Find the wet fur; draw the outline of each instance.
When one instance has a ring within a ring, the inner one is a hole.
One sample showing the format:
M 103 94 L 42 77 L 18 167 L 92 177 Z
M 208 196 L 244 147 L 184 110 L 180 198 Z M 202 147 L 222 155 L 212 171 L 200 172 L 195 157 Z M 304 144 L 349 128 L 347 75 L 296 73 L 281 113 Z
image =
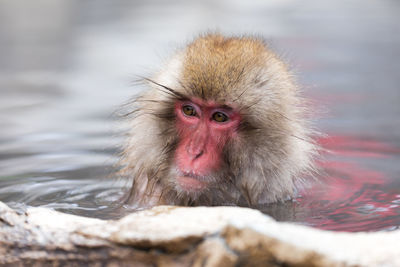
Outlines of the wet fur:
M 250 37 L 233 37 L 229 38 L 216 34 L 207 34 L 196 39 L 174 57 L 160 73 L 151 79 L 144 78 L 150 89 L 134 99 L 132 105 L 133 109 L 128 117 L 130 132 L 121 160 L 121 175 L 133 178 L 132 188 L 127 201 L 136 207 L 148 207 L 161 204 L 188 205 L 229 205 L 252 206 L 291 199 L 303 178 L 313 171 L 313 158 L 317 150 L 311 138 L 312 133 L 305 115 L 304 101 L 299 96 L 298 89 L 286 67 L 268 48 L 262 39 Z M 174 151 L 179 141 L 175 126 L 174 101 L 189 99 L 194 97 L 199 98 L 233 106 L 240 110 L 242 118 L 237 137 L 230 140 L 223 150 L 223 165 L 220 171 L 209 178 L 215 181 L 206 191 L 192 195 L 180 190 L 176 185 L 173 166 Z

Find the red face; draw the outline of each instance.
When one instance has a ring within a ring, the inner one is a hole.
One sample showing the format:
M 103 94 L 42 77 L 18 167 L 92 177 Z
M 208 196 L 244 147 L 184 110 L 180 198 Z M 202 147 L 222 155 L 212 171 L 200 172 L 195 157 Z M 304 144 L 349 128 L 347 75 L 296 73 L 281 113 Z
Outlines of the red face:
M 203 191 L 212 181 L 213 173 L 219 170 L 221 163 L 221 154 L 224 147 L 228 140 L 235 137 L 240 120 L 239 113 L 234 109 L 224 105 L 193 99 L 192 101 L 178 101 L 175 106 L 176 120 L 179 138 L 179 142 L 175 154 L 175 162 L 178 174 L 176 180 L 178 185 L 185 191 L 194 192 Z

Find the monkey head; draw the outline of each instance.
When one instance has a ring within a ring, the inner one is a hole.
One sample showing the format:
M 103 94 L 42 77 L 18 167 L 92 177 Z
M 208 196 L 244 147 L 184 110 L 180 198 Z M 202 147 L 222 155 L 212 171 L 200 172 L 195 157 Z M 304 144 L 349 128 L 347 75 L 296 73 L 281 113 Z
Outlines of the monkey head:
M 137 207 L 146 207 L 161 204 L 188 205 L 229 205 L 252 206 L 289 199 L 295 195 L 297 186 L 313 168 L 313 157 L 316 153 L 316 148 L 310 136 L 312 132 L 305 114 L 305 102 L 299 95 L 298 89 L 285 65 L 275 54 L 270 51 L 262 39 L 250 37 L 227 37 L 217 34 L 207 34 L 196 39 L 181 51 L 177 53 L 159 73 L 150 79 L 144 78 L 151 88 L 134 99 L 132 111 L 128 117 L 130 133 L 121 158 L 123 175 L 134 178 L 128 201 Z

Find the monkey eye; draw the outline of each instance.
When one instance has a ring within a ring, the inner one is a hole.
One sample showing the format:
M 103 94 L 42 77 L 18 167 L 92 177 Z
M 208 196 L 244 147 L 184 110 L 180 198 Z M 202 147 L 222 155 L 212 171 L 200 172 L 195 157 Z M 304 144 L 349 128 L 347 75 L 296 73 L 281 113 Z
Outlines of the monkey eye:
M 188 116 L 196 116 L 196 111 L 194 107 L 190 105 L 184 105 L 182 108 L 183 113 Z
M 216 112 L 212 115 L 212 119 L 217 122 L 226 122 L 228 120 L 228 116 L 221 112 Z

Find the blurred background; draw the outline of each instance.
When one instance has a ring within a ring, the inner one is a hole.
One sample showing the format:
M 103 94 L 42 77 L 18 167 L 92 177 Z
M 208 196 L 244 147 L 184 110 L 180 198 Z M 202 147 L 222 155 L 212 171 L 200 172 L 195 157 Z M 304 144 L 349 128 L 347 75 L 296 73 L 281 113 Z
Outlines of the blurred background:
M 400 173 L 398 149 L 400 144 L 400 2 L 395 0 L 308 1 L 280 0 L 261 1 L 217 0 L 194 1 L 176 0 L 134 0 L 93 1 L 85 0 L 0 0 L 0 200 L 15 206 L 19 204 L 44 205 L 67 210 L 71 209 L 96 210 L 122 194 L 121 185 L 107 182 L 122 139 L 114 111 L 141 88 L 130 85 L 136 74 L 148 76 L 159 69 L 168 57 L 198 34 L 210 30 L 234 35 L 253 34 L 265 37 L 272 48 L 292 67 L 305 93 L 315 104 L 317 128 L 331 136 L 341 136 L 383 142 L 393 150 L 384 150 L 392 156 L 382 160 L 369 159 L 367 164 L 397 179 Z M 103 184 L 92 182 L 105 177 Z

